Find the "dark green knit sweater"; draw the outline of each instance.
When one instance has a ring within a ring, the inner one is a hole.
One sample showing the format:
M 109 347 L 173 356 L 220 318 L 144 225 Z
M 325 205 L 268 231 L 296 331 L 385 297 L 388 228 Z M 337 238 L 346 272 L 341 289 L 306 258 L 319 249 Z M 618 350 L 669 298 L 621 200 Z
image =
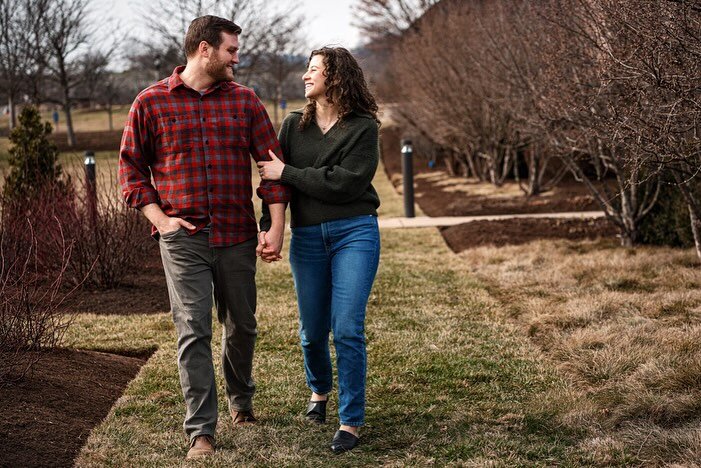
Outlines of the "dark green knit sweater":
M 352 113 L 334 126 L 324 135 L 314 121 L 303 130 L 298 129 L 303 111 L 292 111 L 282 124 L 279 137 L 286 164 L 280 180 L 294 188 L 290 202 L 292 227 L 313 225 L 332 220 L 363 215 L 376 215 L 380 200 L 371 183 L 376 171 L 379 158 L 378 125 L 371 116 Z

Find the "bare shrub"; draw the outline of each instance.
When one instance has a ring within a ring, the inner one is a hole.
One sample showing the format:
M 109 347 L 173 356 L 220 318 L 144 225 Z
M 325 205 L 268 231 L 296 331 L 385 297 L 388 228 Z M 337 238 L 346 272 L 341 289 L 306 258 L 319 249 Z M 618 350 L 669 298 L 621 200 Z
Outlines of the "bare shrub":
M 74 284 L 83 283 L 85 287 L 97 289 L 113 288 L 122 285 L 127 278 L 136 271 L 150 249 L 148 243 L 152 241 L 146 234 L 151 226 L 139 212 L 128 208 L 117 196 L 112 196 L 117 183 L 111 179 L 100 183 L 96 189 L 98 196 L 91 198 L 89 190 L 80 190 L 84 195 L 78 197 L 78 201 L 72 210 L 65 214 L 71 227 L 69 235 L 73 241 L 74 247 L 68 272 L 69 278 Z
M 28 251 L 29 246 L 33 246 L 32 264 L 36 265 L 37 271 L 51 272 L 65 270 L 63 263 L 63 253 L 66 248 L 74 249 L 68 215 L 76 209 L 73 187 L 70 183 L 57 182 L 45 184 L 35 189 L 31 196 L 19 198 L 7 196 L 2 199 L 2 231 L 7 243 L 4 249 L 13 248 L 11 258 L 17 258 Z M 66 276 L 70 276 L 66 271 Z
M 74 291 L 65 289 L 65 272 L 70 262 L 71 246 L 63 235 L 58 235 L 62 243 L 49 249 L 55 254 L 60 254 L 55 263 L 58 268 L 54 270 L 47 270 L 42 267 L 41 252 L 46 250 L 44 244 L 52 241 L 41 238 L 30 221 L 26 218 L 21 227 L 27 233 L 20 238 L 14 237 L 4 229 L 0 229 L 0 386 L 21 379 L 31 367 L 40 357 L 39 351 L 52 348 L 60 344 L 64 333 L 71 321 L 60 310 L 61 303 Z M 56 228 L 61 232 L 60 223 Z
M 16 231 L 13 235 L 28 242 L 26 231 L 21 221 L 27 219 L 35 226 L 36 235 L 47 240 L 38 247 L 36 262 L 47 271 L 55 271 L 60 268 L 60 251 L 63 240 L 71 247 L 71 254 L 63 275 L 66 283 L 94 289 L 117 288 L 137 268 L 147 251 L 149 240 L 147 223 L 139 213 L 129 209 L 117 196 L 113 196 L 113 185 L 103 181 L 97 189 L 99 196 L 91 197 L 86 189 L 75 190 L 71 184 L 66 188 L 53 186 L 46 188 L 37 196 L 6 208 L 7 230 Z

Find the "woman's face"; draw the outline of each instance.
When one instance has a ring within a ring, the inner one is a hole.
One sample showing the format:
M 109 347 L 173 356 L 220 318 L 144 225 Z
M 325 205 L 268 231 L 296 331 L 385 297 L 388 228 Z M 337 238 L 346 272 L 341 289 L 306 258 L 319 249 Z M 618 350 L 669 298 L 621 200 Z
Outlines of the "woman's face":
M 303 79 L 305 87 L 305 97 L 309 99 L 314 99 L 325 96 L 326 89 L 325 80 L 326 79 L 325 68 L 322 55 L 314 55 L 311 59 L 306 72 L 303 76 Z

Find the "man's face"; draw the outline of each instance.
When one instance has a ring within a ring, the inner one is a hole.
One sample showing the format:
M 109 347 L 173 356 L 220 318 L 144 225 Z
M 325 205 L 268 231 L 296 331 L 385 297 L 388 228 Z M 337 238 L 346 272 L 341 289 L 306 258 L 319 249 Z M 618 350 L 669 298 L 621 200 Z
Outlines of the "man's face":
M 239 55 L 238 57 L 239 46 L 238 35 L 222 32 L 221 35 L 223 40 L 218 48 L 211 48 L 209 59 L 206 63 L 205 70 L 210 77 L 216 81 L 230 81 L 234 80 L 234 66 L 239 63 Z

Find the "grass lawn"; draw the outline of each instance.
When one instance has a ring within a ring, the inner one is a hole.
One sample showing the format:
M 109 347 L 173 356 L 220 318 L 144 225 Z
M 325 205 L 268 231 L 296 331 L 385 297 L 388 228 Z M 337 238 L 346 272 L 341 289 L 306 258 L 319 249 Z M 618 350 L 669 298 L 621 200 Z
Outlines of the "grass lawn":
M 295 299 L 288 263 L 259 264 L 259 339 L 255 357 L 256 409 L 262 424 L 235 432 L 225 410 L 223 383 L 219 382 L 221 417 L 217 435 L 220 451 L 208 466 L 252 465 L 319 466 L 332 463 L 344 466 L 376 465 L 553 466 L 698 465 L 701 460 L 701 275 L 693 250 L 641 247 L 625 250 L 608 241 L 539 241 L 520 246 L 480 247 L 453 255 L 436 229 L 382 230 L 383 246 L 380 268 L 368 309 L 367 331 L 369 358 L 367 427 L 362 431 L 363 444 L 354 452 L 334 458 L 327 447 L 337 423 L 335 400 L 330 404 L 330 421 L 323 427 L 306 425 L 301 416 L 307 396 L 298 341 Z M 77 462 L 77 466 L 172 466 L 181 464 L 187 447 L 182 431 L 184 406 L 177 378 L 175 332 L 167 310 L 160 314 L 124 316 L 77 315 L 66 337 L 66 346 L 93 350 L 129 352 L 158 349 L 103 422 L 92 433 Z M 382 200 L 381 217 L 402 216 L 402 202 L 380 167 L 374 184 Z M 119 193 L 116 178 L 117 152 L 96 153 L 102 194 Z M 63 170 L 77 181 L 83 178 L 83 153 L 79 152 L 60 154 Z M 215 363 L 219 362 L 219 339 L 213 339 Z M 2 156 L 4 142 L 0 139 L 0 172 L 6 163 Z
M 296 306 L 288 263 L 259 264 L 259 333 L 254 370 L 258 388 L 255 404 L 262 423 L 254 427 L 234 430 L 226 411 L 222 385 L 219 381 L 220 421 L 217 433 L 219 452 L 206 466 L 259 465 L 305 466 L 418 465 L 461 463 L 468 465 L 531 465 L 576 464 L 583 459 L 574 448 L 576 433 L 555 428 L 555 416 L 540 402 L 548 390 L 564 386 L 519 331 L 492 319 L 498 304 L 474 276 L 461 273 L 460 259 L 449 251 L 436 229 L 382 231 L 383 249 L 380 268 L 368 310 L 367 330 L 369 359 L 367 425 L 362 432 L 363 444 L 351 453 L 336 457 L 327 448 L 337 424 L 335 397 L 330 405 L 330 421 L 322 427 L 309 425 L 300 417 L 309 395 L 304 383 L 301 352 L 298 344 Z M 158 348 L 102 424 L 93 431 L 77 462 L 77 466 L 180 466 L 187 447 L 182 431 L 184 408 L 177 377 L 175 335 L 168 312 L 159 315 L 139 316 L 114 316 L 78 315 L 67 337 L 68 346 L 107 351 Z M 401 212 L 401 202 L 380 169 L 375 183 L 383 199 L 382 216 L 398 216 Z M 218 365 L 219 339 L 213 339 L 215 361 Z

